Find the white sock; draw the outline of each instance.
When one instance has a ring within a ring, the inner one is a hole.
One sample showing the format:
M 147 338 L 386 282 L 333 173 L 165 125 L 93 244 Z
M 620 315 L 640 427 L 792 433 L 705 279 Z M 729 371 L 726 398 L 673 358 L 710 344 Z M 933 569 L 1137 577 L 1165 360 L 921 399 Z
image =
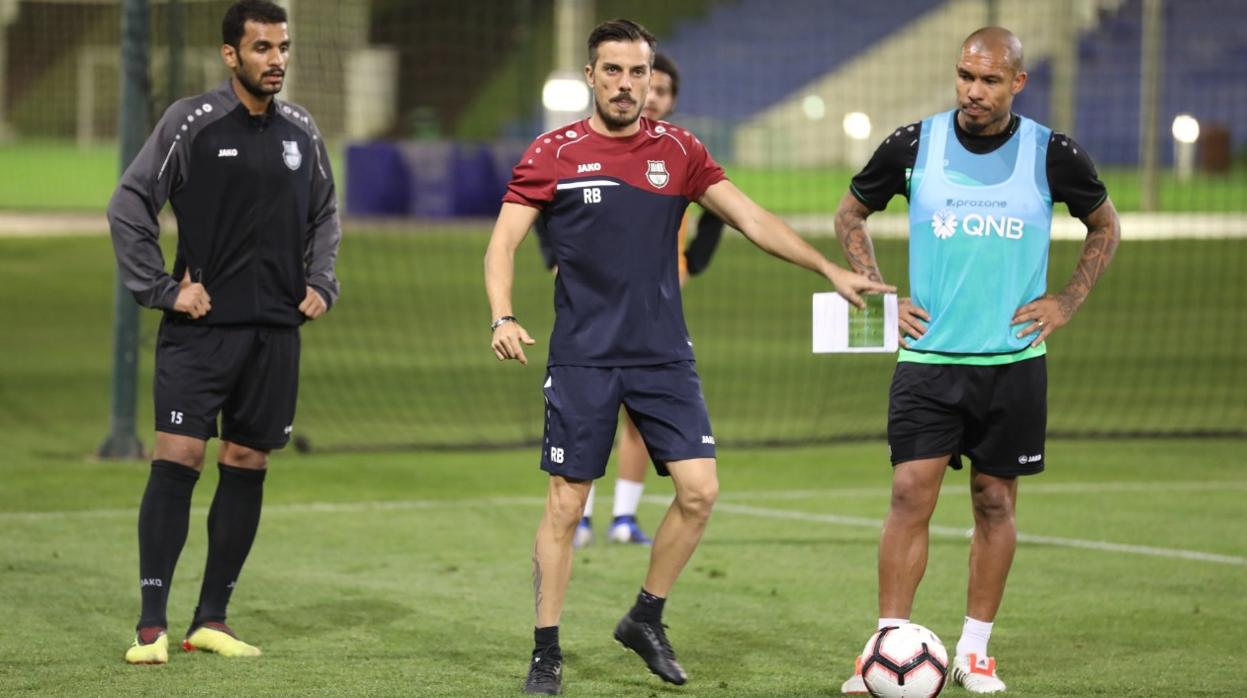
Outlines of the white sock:
M 637 512 L 644 488 L 644 483 L 618 478 L 615 483 L 613 516 L 617 517 L 624 516 L 635 516 Z
M 878 619 L 877 630 L 887 627 L 893 627 L 907 624 L 910 622 L 908 618 L 884 618 L 882 617 Z
M 967 616 L 964 623 L 962 634 L 956 646 L 956 656 L 965 656 L 975 654 L 981 658 L 988 658 L 987 647 L 993 624 L 992 622 L 984 622 L 976 620 Z
M 583 517 L 590 517 L 592 516 L 596 484 L 591 486 L 585 505 L 583 513 Z

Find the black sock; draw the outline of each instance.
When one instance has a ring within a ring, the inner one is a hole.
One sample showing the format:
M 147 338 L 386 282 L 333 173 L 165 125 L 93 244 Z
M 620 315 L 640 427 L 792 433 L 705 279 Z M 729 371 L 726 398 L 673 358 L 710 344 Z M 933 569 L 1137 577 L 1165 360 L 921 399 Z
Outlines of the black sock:
M 196 608 L 193 626 L 207 622 L 225 623 L 227 604 L 256 535 L 260 519 L 264 481 L 266 470 L 245 469 L 218 463 L 220 478 L 208 517 L 208 533 L 209 549 L 198 607 Z
M 535 648 L 533 653 L 534 657 L 545 653 L 551 649 L 557 654 L 561 655 L 561 651 L 559 647 L 559 625 L 540 628 L 534 628 L 534 638 Z
M 666 599 L 651 594 L 642 588 L 633 607 L 629 613 L 630 617 L 637 622 L 651 623 L 660 622 L 664 605 Z
M 138 525 L 140 580 L 142 609 L 138 627 L 167 627 L 167 602 L 175 567 L 186 540 L 189 522 L 192 494 L 200 473 L 192 468 L 171 461 L 153 460 L 139 512 Z

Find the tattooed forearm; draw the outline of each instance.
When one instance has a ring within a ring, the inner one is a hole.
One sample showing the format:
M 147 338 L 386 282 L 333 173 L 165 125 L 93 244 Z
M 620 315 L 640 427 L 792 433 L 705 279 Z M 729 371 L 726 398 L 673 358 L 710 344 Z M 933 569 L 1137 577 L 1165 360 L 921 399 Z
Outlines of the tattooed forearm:
M 1120 240 L 1120 222 L 1115 209 L 1111 201 L 1106 200 L 1100 207 L 1083 219 L 1088 228 L 1088 234 L 1083 247 L 1080 259 L 1070 281 L 1057 297 L 1062 310 L 1068 319 L 1080 307 L 1112 260 Z
M 851 193 L 847 193 L 837 209 L 834 222 L 836 233 L 844 252 L 846 259 L 854 270 L 875 281 L 883 282 L 882 276 L 876 260 L 872 242 L 866 230 L 865 222 L 871 211 L 860 203 Z
M 534 608 L 535 616 L 539 616 L 542 599 L 541 587 L 542 585 L 542 571 L 536 550 L 535 548 L 532 560 L 533 568 Z

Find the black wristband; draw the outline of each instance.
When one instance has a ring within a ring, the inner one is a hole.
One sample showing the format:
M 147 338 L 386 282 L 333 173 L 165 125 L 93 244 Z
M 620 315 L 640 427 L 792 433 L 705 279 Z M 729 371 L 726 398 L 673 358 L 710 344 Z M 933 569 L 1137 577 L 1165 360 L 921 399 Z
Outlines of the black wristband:
M 508 322 L 518 322 L 516 316 L 506 315 L 498 318 L 493 321 L 490 326 L 491 332 L 497 330 L 502 325 Z

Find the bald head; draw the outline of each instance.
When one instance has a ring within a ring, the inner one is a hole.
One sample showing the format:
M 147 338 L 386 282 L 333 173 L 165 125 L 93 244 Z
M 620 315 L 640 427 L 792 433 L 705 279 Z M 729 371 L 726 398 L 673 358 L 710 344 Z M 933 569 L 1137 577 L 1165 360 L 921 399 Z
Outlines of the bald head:
M 968 132 L 983 135 L 990 135 L 1001 132 L 1007 128 L 1010 119 L 1013 97 L 1024 88 L 1027 78 L 1024 68 L 1021 42 L 1013 33 L 1001 27 L 986 27 L 973 32 L 963 43 L 962 50 L 956 66 L 959 113 L 957 122 Z
M 963 43 L 962 48 L 963 56 L 967 53 L 987 54 L 1000 57 L 1015 75 L 1024 71 L 1023 50 L 1020 39 L 1010 31 L 1002 27 L 993 26 L 980 28 L 968 36 Z

